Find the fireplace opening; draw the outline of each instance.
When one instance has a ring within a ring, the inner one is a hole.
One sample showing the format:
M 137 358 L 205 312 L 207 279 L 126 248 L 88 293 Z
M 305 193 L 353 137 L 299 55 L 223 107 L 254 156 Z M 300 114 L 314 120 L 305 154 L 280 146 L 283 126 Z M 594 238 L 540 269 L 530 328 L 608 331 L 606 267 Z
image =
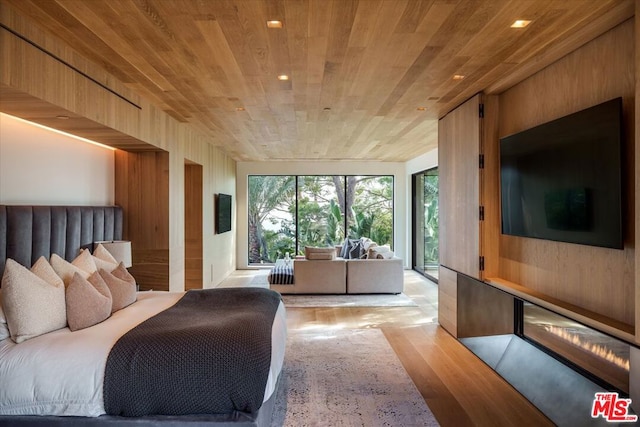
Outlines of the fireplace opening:
M 630 344 L 541 307 L 527 302 L 522 302 L 522 312 L 521 331 L 516 331 L 521 337 L 551 352 L 578 369 L 604 385 L 612 386 L 625 395 L 629 395 Z

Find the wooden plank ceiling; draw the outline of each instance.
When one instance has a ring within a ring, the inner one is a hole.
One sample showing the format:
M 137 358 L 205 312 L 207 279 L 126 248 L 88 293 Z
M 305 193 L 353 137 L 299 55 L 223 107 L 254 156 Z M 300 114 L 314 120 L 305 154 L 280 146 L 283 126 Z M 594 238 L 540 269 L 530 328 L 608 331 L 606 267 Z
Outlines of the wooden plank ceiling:
M 215 143 L 237 161 L 261 161 L 273 159 L 406 161 L 437 147 L 437 119 L 482 89 L 497 93 L 634 14 L 634 0 L 90 0 L 0 0 L 29 17 L 85 57 L 103 67 L 133 91 L 181 122 L 188 122 L 215 139 Z M 524 30 L 509 27 L 517 18 L 533 21 Z M 267 29 L 267 20 L 282 20 L 281 29 Z M 277 80 L 283 74 L 290 76 L 288 81 Z

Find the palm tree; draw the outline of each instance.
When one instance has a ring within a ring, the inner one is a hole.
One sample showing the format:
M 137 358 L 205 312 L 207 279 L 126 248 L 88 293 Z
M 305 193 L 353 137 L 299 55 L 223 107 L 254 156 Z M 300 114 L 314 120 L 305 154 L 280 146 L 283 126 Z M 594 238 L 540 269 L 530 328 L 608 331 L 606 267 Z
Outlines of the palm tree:
M 275 209 L 288 203 L 292 198 L 295 193 L 295 178 L 292 176 L 250 176 L 248 180 L 249 203 L 248 212 L 249 244 L 249 263 L 258 263 L 262 260 L 268 260 L 267 244 L 262 229 L 262 224 L 266 217 Z

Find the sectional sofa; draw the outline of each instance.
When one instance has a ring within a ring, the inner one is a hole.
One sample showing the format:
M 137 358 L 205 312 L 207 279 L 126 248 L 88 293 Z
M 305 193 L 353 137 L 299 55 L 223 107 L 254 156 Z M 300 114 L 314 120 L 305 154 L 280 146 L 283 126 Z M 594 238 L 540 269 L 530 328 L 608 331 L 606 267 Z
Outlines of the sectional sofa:
M 307 251 L 305 259 L 295 259 L 293 265 L 294 283 L 285 285 L 271 284 L 270 288 L 284 294 L 372 294 L 376 293 L 395 294 L 403 292 L 403 280 L 404 276 L 402 259 L 389 255 L 385 258 L 346 259 L 331 253 L 332 248 L 321 248 L 325 251 Z M 341 250 L 339 247 L 333 251 Z

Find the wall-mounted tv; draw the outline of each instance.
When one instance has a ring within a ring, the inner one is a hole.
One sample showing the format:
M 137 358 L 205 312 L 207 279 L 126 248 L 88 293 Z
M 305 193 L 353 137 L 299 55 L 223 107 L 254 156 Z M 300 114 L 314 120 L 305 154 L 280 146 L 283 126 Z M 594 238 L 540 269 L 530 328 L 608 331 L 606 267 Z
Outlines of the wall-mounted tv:
M 232 222 L 232 196 L 225 194 L 217 194 L 215 206 L 216 206 L 215 213 L 215 223 L 216 233 L 220 234 L 231 230 Z
M 623 249 L 623 208 L 622 157 L 623 145 L 622 98 L 617 98 L 561 118 L 500 139 L 501 220 L 503 234 L 619 249 Z

